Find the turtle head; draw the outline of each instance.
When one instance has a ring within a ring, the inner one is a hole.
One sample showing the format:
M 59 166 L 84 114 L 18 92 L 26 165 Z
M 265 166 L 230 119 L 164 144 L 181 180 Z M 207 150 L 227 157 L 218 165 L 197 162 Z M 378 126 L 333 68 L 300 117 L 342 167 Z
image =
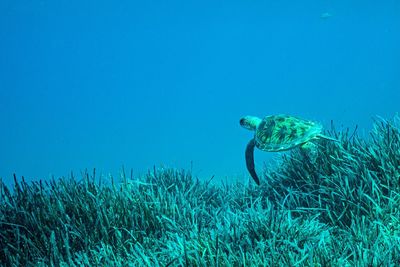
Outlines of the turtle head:
M 245 128 L 249 130 L 255 131 L 257 127 L 261 122 L 262 120 L 260 118 L 253 116 L 245 116 L 240 119 L 240 125 Z

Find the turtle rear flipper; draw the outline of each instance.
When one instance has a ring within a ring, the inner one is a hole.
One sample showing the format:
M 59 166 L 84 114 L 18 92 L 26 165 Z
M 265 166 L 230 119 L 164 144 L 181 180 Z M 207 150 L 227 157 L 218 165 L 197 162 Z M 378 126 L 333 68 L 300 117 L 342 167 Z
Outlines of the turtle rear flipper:
M 253 138 L 248 144 L 246 148 L 245 155 L 246 161 L 246 165 L 249 172 L 253 179 L 256 183 L 258 185 L 260 185 L 260 181 L 255 170 L 254 157 L 254 150 L 256 143 L 256 142 Z
M 302 154 L 312 162 L 310 163 L 315 163 L 317 159 L 318 155 L 318 145 L 312 142 L 307 142 L 300 147 Z
M 323 134 L 318 134 L 317 137 L 323 139 L 336 142 L 340 142 L 341 141 L 337 139 Z

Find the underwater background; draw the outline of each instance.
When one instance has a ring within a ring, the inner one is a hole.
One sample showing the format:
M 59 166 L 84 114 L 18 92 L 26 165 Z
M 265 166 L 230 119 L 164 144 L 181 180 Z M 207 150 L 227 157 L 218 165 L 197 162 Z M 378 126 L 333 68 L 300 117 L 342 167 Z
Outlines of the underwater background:
M 318 121 L 328 129 L 332 119 L 336 126 L 354 129 L 357 124 L 359 134 L 367 136 L 375 115 L 390 119 L 399 110 L 400 88 L 400 1 L 202 1 L 198 2 L 178 1 L 15 1 L 5 0 L 0 2 L 0 175 L 6 183 L 11 181 L 13 172 L 29 181 L 69 175 L 71 171 L 78 173 L 86 169 L 97 168 L 98 173 L 118 175 L 123 166 L 140 176 L 154 165 L 193 169 L 194 174 L 205 179 L 215 175 L 218 180 L 248 180 L 244 159 L 244 149 L 252 134 L 239 126 L 239 118 L 244 115 L 262 116 L 283 113 Z M 259 168 L 274 155 L 256 151 L 256 163 Z
M 400 266 L 400 118 L 398 114 L 400 94 L 400 1 L 394 1 L 99 1 L 20 1 L 2 0 L 0 4 L 0 266 Z M 244 115 L 264 116 L 273 114 L 288 114 L 319 122 L 324 126 L 323 134 L 336 141 L 321 139 L 313 140 L 313 150 L 295 149 L 280 153 L 255 152 L 255 167 L 261 182 L 256 184 L 246 171 L 245 147 L 254 134 L 240 127 L 239 120 Z

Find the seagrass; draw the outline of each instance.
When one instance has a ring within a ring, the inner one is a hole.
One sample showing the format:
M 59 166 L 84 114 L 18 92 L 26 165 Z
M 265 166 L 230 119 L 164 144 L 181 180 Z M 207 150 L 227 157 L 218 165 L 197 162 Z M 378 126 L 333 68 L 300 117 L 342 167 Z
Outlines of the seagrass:
M 218 183 L 212 179 L 199 180 L 189 171 L 166 168 L 155 168 L 145 175 L 137 178 L 129 177 L 122 172 L 122 179 L 108 180 L 86 172 L 79 179 L 73 175 L 64 178 L 28 183 L 15 175 L 14 188 L 10 188 L 0 181 L 0 265 L 5 266 L 225 266 L 397 266 L 400 262 L 400 132 L 399 117 L 389 121 L 377 119 L 369 136 L 363 139 L 353 130 L 338 131 L 333 128 L 327 133 L 341 142 L 319 141 L 316 162 L 306 161 L 300 151 L 294 150 L 277 159 L 277 167 L 265 169 L 262 185 L 256 186 L 248 182 Z

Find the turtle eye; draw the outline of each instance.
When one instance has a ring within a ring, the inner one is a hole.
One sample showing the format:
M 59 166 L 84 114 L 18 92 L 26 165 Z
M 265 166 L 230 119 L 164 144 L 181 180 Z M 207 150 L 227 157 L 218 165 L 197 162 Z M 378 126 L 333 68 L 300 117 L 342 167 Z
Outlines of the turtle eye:
M 240 125 L 243 126 L 245 125 L 245 120 L 246 119 L 242 118 L 240 120 Z

